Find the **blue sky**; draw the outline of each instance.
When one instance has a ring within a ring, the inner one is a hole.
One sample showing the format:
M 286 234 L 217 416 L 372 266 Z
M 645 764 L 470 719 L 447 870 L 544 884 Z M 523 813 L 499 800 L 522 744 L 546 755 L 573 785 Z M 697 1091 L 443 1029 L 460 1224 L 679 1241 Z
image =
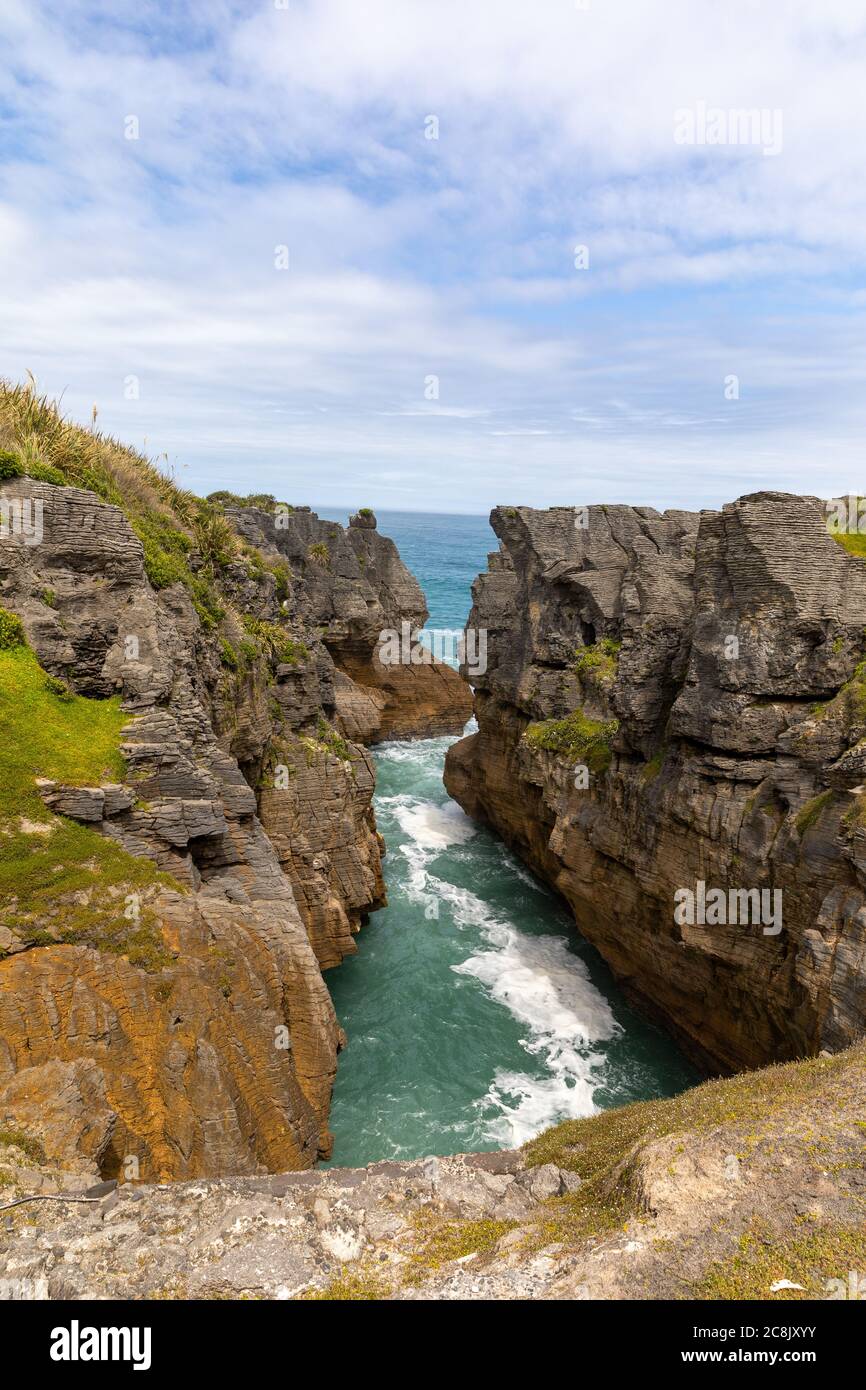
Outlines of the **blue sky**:
M 826 495 L 863 487 L 866 204 L 865 2 L 646 0 L 440 0 L 297 0 L 198 4 L 68 0 L 64 7 L 1 0 L 0 33 L 7 69 L 0 101 L 0 374 L 19 380 L 27 368 L 81 420 L 97 405 L 102 427 L 166 460 L 187 487 L 270 490 L 295 503 L 482 512 L 496 503 L 545 505 L 621 501 L 663 506 L 714 506 L 762 486 Z M 780 121 L 781 150 L 768 154 L 760 142 L 678 143 L 677 114 L 703 104 L 714 111 L 762 110 Z M 588 266 L 575 266 L 575 247 L 588 247 Z

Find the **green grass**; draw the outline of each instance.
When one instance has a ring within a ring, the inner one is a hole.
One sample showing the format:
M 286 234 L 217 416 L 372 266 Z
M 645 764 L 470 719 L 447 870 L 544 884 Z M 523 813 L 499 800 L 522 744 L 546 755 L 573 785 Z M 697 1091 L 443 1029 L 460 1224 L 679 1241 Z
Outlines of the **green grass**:
M 128 721 L 117 698 L 97 701 L 73 695 L 44 672 L 30 648 L 20 645 L 0 651 L 0 899 L 3 923 L 35 945 L 54 941 L 84 941 L 123 954 L 150 969 L 168 962 L 152 914 L 144 901 L 138 922 L 125 920 L 124 896 L 172 883 L 151 861 L 134 857 L 89 827 L 51 813 L 36 789 L 37 776 L 69 785 L 88 786 L 124 779 L 125 767 L 119 749 L 122 728 Z M 68 895 L 88 893 L 88 901 L 59 901 Z
M 667 749 L 662 746 L 646 764 L 642 770 L 641 774 L 642 778 L 645 783 L 650 783 L 656 779 L 660 772 L 664 763 Z
M 142 543 L 146 573 L 156 589 L 180 582 L 188 589 L 203 625 L 210 628 L 224 616 L 212 581 L 216 571 L 232 557 L 237 545 L 230 525 L 213 504 L 179 488 L 152 460 L 94 429 L 87 430 L 65 419 L 55 403 L 29 386 L 0 382 L 0 458 L 7 458 L 5 476 L 27 475 L 47 482 L 87 489 L 123 510 Z M 204 565 L 195 572 L 186 561 L 193 548 L 200 553 Z
M 12 1146 L 18 1148 L 32 1163 L 41 1164 L 46 1163 L 46 1156 L 41 1143 L 21 1129 L 4 1126 L 0 1126 L 0 1146 Z
M 548 720 L 530 724 L 523 735 L 525 741 L 532 747 L 553 753 L 570 762 L 585 763 L 591 772 L 602 773 L 609 767 L 612 755 L 611 741 L 618 728 L 618 722 L 614 720 L 601 722 L 588 719 L 580 709 L 560 720 Z
M 754 1222 L 750 1230 L 740 1237 L 736 1252 L 726 1260 L 713 1262 L 702 1279 L 691 1287 L 689 1296 L 698 1299 L 740 1300 L 761 1299 L 796 1301 L 827 1297 L 827 1281 L 840 1279 L 847 1283 L 848 1270 L 866 1271 L 866 1225 L 857 1230 L 837 1222 L 810 1229 L 802 1218 L 799 1231 L 779 1235 L 761 1222 Z M 771 1286 L 782 1278 L 801 1285 L 801 1289 L 784 1290 L 770 1295 Z
M 165 517 L 157 515 L 131 516 L 131 525 L 142 544 L 145 571 L 152 586 L 159 591 L 179 582 L 187 588 L 202 625 L 207 629 L 214 627 L 226 614 L 210 581 L 190 568 L 188 556 L 195 547 L 194 540 Z
M 859 558 L 866 559 L 866 535 L 855 531 L 839 530 L 834 516 L 827 519 L 827 529 L 832 538 L 849 553 Z M 859 519 L 863 509 L 863 499 L 858 497 L 857 502 L 856 514 Z
M 25 643 L 25 632 L 20 618 L 4 609 L 0 609 L 0 651 L 12 650 L 21 646 Z
M 243 626 L 251 637 L 258 643 L 261 650 L 270 659 L 293 667 L 308 660 L 310 655 L 309 649 L 304 642 L 294 637 L 279 624 L 257 619 L 246 613 L 243 617 Z
M 351 760 L 351 751 L 347 742 L 341 735 L 328 724 L 324 717 L 320 715 L 318 720 L 317 731 L 318 741 L 333 754 L 345 762 Z
M 63 702 L 46 689 L 46 675 L 29 646 L 19 645 L 0 654 L 0 756 L 3 762 L 3 776 L 0 780 L 0 809 L 7 811 L 31 790 L 34 776 L 41 775 L 74 785 L 91 785 L 103 780 L 120 781 L 126 771 L 119 750 L 121 731 L 129 717 L 121 710 L 119 697 L 99 701 L 77 696 Z
M 492 1254 L 498 1241 L 517 1224 L 512 1221 L 502 1221 L 486 1218 L 438 1221 L 426 1211 L 421 1211 L 416 1218 L 414 1247 L 409 1254 L 409 1263 L 404 1282 L 411 1286 L 418 1286 L 430 1275 L 452 1261 L 471 1255 L 482 1256 Z
M 609 637 L 605 637 L 592 644 L 576 649 L 575 653 L 574 670 L 581 679 L 588 679 L 604 686 L 612 685 L 616 677 L 621 643 Z
M 224 638 L 220 638 L 220 659 L 223 666 L 230 670 L 235 671 L 239 669 L 240 664 L 238 653 L 230 642 Z
M 322 1288 L 306 1290 L 300 1297 L 300 1301 L 375 1301 L 387 1299 L 392 1291 L 392 1285 L 374 1272 L 343 1270 Z

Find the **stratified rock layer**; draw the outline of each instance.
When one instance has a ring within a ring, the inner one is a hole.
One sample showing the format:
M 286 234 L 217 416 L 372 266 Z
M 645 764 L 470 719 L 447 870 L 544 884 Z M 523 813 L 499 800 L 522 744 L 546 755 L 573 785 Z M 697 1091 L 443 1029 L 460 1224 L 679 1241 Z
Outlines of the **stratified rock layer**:
M 296 606 L 305 621 L 316 627 L 337 668 L 335 688 L 336 709 L 347 736 L 365 743 L 461 733 L 472 712 L 471 694 L 452 668 L 438 661 L 417 659 L 424 654 L 417 647 L 413 661 L 409 642 L 404 642 L 400 663 L 383 662 L 380 636 L 383 632 L 412 633 L 423 626 L 429 613 L 419 584 L 403 564 L 393 542 L 379 534 L 372 513 L 355 515 L 346 530 L 304 508 L 267 512 L 248 507 L 228 510 L 239 531 L 264 554 L 285 560 L 298 580 Z
M 188 588 L 179 582 L 156 592 L 147 579 L 141 543 L 122 510 L 86 491 L 17 478 L 0 486 L 0 496 L 42 504 L 42 535 L 5 534 L 0 549 L 0 605 L 22 618 L 29 643 L 47 672 L 91 699 L 119 694 L 130 718 L 122 733 L 126 780 L 71 788 L 42 776 L 37 785 L 50 812 L 79 821 L 169 876 L 134 894 L 116 885 L 99 905 L 102 932 L 77 930 L 101 889 L 55 894 L 36 921 L 15 899 L 0 905 L 0 1122 L 22 1125 L 40 1141 L 52 1162 L 147 1180 L 304 1169 L 331 1150 L 328 1115 L 338 1051 L 344 1040 L 320 971 L 355 950 L 354 938 L 366 916 L 386 900 L 372 802 L 375 778 L 369 753 L 338 731 L 336 684 L 345 680 L 319 635 L 326 614 L 339 649 L 367 653 L 381 627 L 424 618 L 423 596 L 392 546 L 366 520 L 348 533 L 328 525 L 329 549 L 311 552 L 322 525 L 309 512 L 299 513 L 297 566 L 278 597 L 279 578 L 252 551 L 240 552 L 216 577 L 224 615 L 217 630 L 203 627 Z M 366 579 L 352 547 L 368 558 Z M 465 707 L 464 684 L 448 671 Z M 32 833 L 51 836 L 51 818 Z
M 476 583 L 469 626 L 487 629 L 488 670 L 474 679 L 479 732 L 452 746 L 446 764 L 447 789 L 470 814 L 488 820 L 515 850 L 569 901 L 581 932 L 599 949 L 633 999 L 674 1032 L 693 1056 L 711 1069 L 731 1070 L 841 1047 L 862 1035 L 866 1021 L 866 889 L 861 791 L 866 767 L 866 689 L 859 665 L 866 653 L 866 565 L 830 537 L 818 500 L 760 492 L 713 513 L 693 514 L 623 507 L 496 509 L 490 519 L 501 545 Z M 782 891 L 783 923 L 777 934 L 767 922 L 707 925 L 675 922 L 675 894 L 702 881 L 710 888 Z M 602 741 L 584 756 L 577 740 L 554 752 L 555 724 L 578 710 Z

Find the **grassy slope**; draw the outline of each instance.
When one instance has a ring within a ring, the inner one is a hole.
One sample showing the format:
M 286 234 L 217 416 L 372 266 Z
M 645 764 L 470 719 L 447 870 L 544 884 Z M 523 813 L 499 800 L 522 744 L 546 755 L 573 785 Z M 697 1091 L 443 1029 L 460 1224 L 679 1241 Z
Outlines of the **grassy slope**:
M 551 1128 L 526 1147 L 529 1166 L 552 1162 L 581 1176 L 584 1183 L 576 1194 L 549 1202 L 547 1215 L 540 1219 L 533 1243 L 537 1248 L 558 1240 L 572 1245 L 622 1229 L 627 1222 L 643 1215 L 633 1185 L 618 1173 L 637 1147 L 675 1134 L 683 1136 L 683 1145 L 712 1133 L 724 1133 L 732 1151 L 744 1160 L 764 1149 L 772 1152 L 784 1134 L 783 1150 L 788 1161 L 802 1160 L 837 1172 L 850 1165 L 849 1140 L 862 1156 L 866 1145 L 866 1118 L 861 1136 L 842 1115 L 853 1091 L 866 1079 L 866 1046 L 861 1044 L 829 1058 L 814 1058 L 704 1083 L 670 1099 L 638 1103 Z M 709 1259 L 705 1270 L 686 1296 L 701 1298 L 764 1298 L 773 1280 L 783 1276 L 803 1285 L 803 1291 L 786 1291 L 785 1298 L 805 1298 L 820 1293 L 825 1280 L 849 1269 L 866 1267 L 866 1213 L 862 1207 L 851 1221 L 796 1225 L 779 1231 L 760 1221 L 730 1243 L 732 1248 L 720 1258 Z
M 89 490 L 123 510 L 142 543 L 147 576 L 157 590 L 180 581 L 188 588 L 203 626 L 210 627 L 219 622 L 224 613 L 213 582 L 215 572 L 239 551 L 238 541 L 220 509 L 177 487 L 156 465 L 142 455 L 108 436 L 81 428 L 62 417 L 55 404 L 29 387 L 0 382 L 0 460 L 3 476 L 24 475 L 56 485 L 69 485 Z M 206 564 L 195 574 L 187 561 L 193 548 L 202 555 Z
M 135 858 L 92 829 L 48 811 L 35 785 L 39 776 L 77 787 L 121 780 L 125 770 L 119 747 L 122 727 L 127 721 L 118 699 L 98 701 L 56 692 L 59 684 L 47 677 L 29 648 L 21 644 L 0 651 L 0 900 L 3 904 L 3 924 L 37 945 L 55 941 L 85 941 L 127 954 L 137 963 L 156 967 L 163 959 L 147 908 L 136 924 L 125 919 L 123 898 L 128 894 L 172 882 L 148 860 Z

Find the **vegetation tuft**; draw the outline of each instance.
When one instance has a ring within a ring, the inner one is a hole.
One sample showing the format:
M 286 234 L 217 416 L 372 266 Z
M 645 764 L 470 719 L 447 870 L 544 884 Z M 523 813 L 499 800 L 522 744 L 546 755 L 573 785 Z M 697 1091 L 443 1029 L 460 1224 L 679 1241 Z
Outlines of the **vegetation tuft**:
M 260 649 L 269 659 L 294 667 L 310 658 L 309 649 L 303 641 L 294 637 L 279 624 L 257 619 L 247 614 L 243 616 L 244 628 L 258 645 Z
M 581 679 L 587 679 L 601 685 L 611 686 L 616 678 L 621 642 L 605 637 L 592 644 L 576 649 L 575 653 L 574 670 Z
M 46 674 L 22 639 L 10 644 L 8 638 L 0 650 L 0 889 L 4 924 L 33 945 L 47 945 L 56 942 L 85 942 L 129 956 L 133 962 L 155 970 L 172 958 L 163 950 L 161 934 L 146 903 L 146 894 L 161 885 L 178 886 L 149 860 L 136 858 L 91 828 L 49 812 L 35 784 L 38 776 L 71 786 L 90 786 L 123 779 L 125 768 L 119 749 L 122 728 L 128 720 L 117 698 L 96 701 L 72 694 L 62 682 Z M 136 921 L 125 920 L 124 899 L 137 892 L 143 901 Z M 0 610 L 0 631 L 9 631 L 8 616 Z
M 591 772 L 600 773 L 606 771 L 610 764 L 612 756 L 611 742 L 619 727 L 617 720 L 597 721 L 588 719 L 580 709 L 559 720 L 548 720 L 530 724 L 524 734 L 524 739 L 531 747 L 553 753 L 565 760 L 576 763 L 585 763 Z

